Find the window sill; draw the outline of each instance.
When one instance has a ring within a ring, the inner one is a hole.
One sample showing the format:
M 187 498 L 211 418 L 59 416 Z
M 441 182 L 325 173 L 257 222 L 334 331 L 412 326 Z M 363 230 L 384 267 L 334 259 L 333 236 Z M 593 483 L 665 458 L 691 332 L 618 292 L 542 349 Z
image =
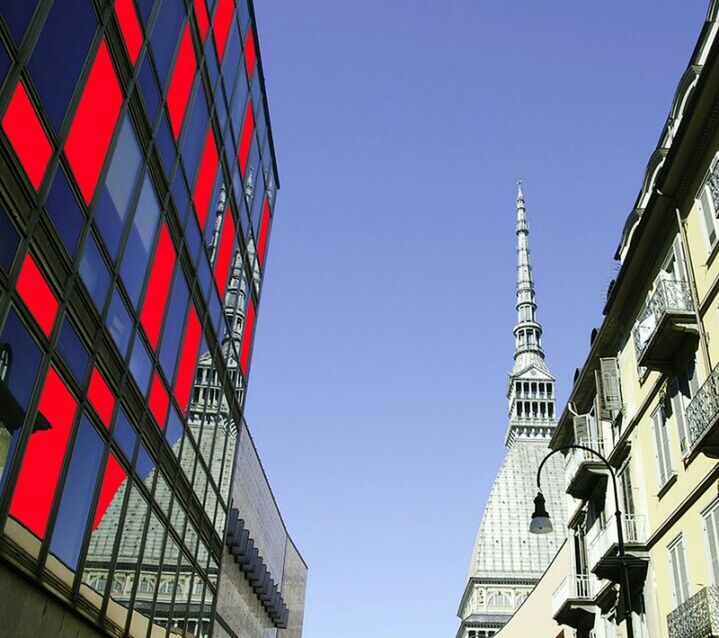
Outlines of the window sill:
M 661 485 L 657 494 L 657 498 L 661 499 L 671 487 L 676 483 L 677 479 L 677 472 L 673 471 L 663 484 Z

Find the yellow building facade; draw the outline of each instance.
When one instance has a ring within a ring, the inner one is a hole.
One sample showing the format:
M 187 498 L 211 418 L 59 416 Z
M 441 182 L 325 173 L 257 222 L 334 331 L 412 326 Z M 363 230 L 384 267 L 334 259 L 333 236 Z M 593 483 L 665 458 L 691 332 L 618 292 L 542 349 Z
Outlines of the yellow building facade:
M 718 2 L 713 1 L 689 64 L 680 81 L 672 107 L 633 208 L 623 230 L 616 256 L 621 268 L 609 288 L 601 326 L 592 332 L 587 360 L 575 376 L 572 393 L 549 445 L 564 457 L 569 526 L 567 571 L 552 595 L 552 617 L 582 638 L 611 638 L 628 635 L 630 627 L 636 638 L 707 638 L 719 635 L 719 72 Z M 626 561 L 619 560 L 616 510 L 621 511 L 621 529 L 627 553 Z M 632 592 L 630 612 L 620 592 L 625 577 Z M 593 449 L 613 467 L 611 476 L 600 457 L 590 452 L 565 447 L 578 444 Z M 617 499 L 614 495 L 612 475 L 616 477 Z

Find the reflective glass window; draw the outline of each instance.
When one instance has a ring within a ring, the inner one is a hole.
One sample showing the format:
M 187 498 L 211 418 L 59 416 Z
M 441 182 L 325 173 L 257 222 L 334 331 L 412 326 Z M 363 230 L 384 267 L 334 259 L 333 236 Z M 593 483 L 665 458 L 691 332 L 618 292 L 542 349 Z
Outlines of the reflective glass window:
M 159 375 L 155 373 L 151 386 L 148 401 L 148 406 L 152 415 L 160 429 L 164 429 L 169 405 L 169 396 L 164 384 Z
M 139 299 L 156 228 L 160 213 L 159 203 L 150 179 L 146 172 L 134 215 L 132 226 L 130 230 L 120 270 L 121 277 L 133 305 L 137 306 Z
M 141 444 L 138 451 L 135 469 L 138 477 L 151 488 L 151 484 L 147 483 L 148 478 L 155 467 L 154 461 L 144 446 Z
M 156 348 L 159 336 L 176 259 L 176 252 L 166 224 L 163 223 L 160 233 L 147 285 L 140 318 L 141 322 L 152 348 Z
M 7 466 L 6 461 L 10 459 L 17 443 L 28 404 L 35 385 L 41 359 L 40 351 L 27 330 L 18 317 L 14 310 L 11 310 L 0 334 L 0 472 L 2 478 L 0 485 L 4 483 Z
M 154 0 L 137 0 L 137 4 L 139 8 L 139 12 L 142 19 L 146 25 L 151 14 L 154 4 Z
M 93 522 L 93 529 L 97 528 L 101 522 L 107 511 L 115 500 L 119 490 L 126 478 L 126 472 L 115 456 L 111 452 L 108 456 L 102 477 L 103 477 Z
M 150 124 L 154 123 L 161 101 L 160 95 L 149 55 L 145 55 L 144 59 L 141 64 L 138 76 L 141 92 L 149 118 Z
M 132 354 L 130 359 L 129 368 L 133 376 L 143 395 L 146 393 L 150 379 L 152 368 L 150 357 L 146 347 L 138 334 L 134 344 Z
M 246 171 L 248 160 L 253 139 L 254 125 L 254 116 L 252 103 L 248 102 L 241 130 L 238 151 L 239 162 L 241 173 L 244 179 Z
M 171 128 L 176 141 L 179 137 L 192 87 L 197 65 L 189 24 L 184 29 L 180 46 L 167 93 L 167 106 Z
M 121 232 L 129 209 L 135 184 L 139 175 L 142 159 L 138 143 L 129 117 L 125 115 L 115 146 L 112 159 L 110 163 L 95 214 L 95 220 L 105 243 L 112 257 L 116 257 L 119 245 Z
M 107 153 L 123 100 L 123 95 L 104 39 L 100 45 L 93 63 L 70 128 L 65 145 L 65 153 L 86 204 L 90 204 Z
M 22 39 L 37 4 L 37 0 L 27 0 L 20 2 L 13 0 L 6 0 L 0 4 L 0 13 L 5 20 L 14 39 L 19 44 Z
M 123 358 L 126 356 L 132 329 L 132 320 L 129 312 L 117 289 L 115 288 L 112 295 L 106 321 L 106 325 Z
M 184 431 L 182 421 L 174 407 L 171 407 L 165 434 L 168 443 L 172 449 L 176 456 L 179 454 L 183 431 Z
M 120 409 L 117 416 L 113 436 L 129 461 L 133 460 L 135 446 L 137 439 L 137 434 L 129 420 L 123 409 Z
M 78 240 L 84 224 L 85 217 L 66 177 L 64 172 L 61 168 L 56 171 L 45 205 L 46 210 L 54 225 L 69 254 L 73 256 L 77 246 Z
M 178 38 L 185 14 L 182 2 L 174 0 L 162 0 L 160 8 L 153 28 L 153 32 L 150 39 L 153 55 L 160 79 L 160 83 L 163 88 L 166 84 L 169 70 L 176 48 Z
M 233 0 L 219 0 L 213 18 L 213 28 L 218 56 L 222 62 L 226 49 L 227 41 L 234 12 L 234 4 Z
M 71 568 L 76 568 L 97 479 L 104 445 L 91 423 L 84 417 L 80 424 L 61 498 L 50 547 L 50 551 Z
M 195 364 L 201 337 L 201 327 L 194 306 L 190 304 L 190 309 L 185 329 L 180 359 L 178 365 L 177 373 L 174 386 L 174 394 L 183 413 L 187 408 L 194 375 Z
M 0 206 L 0 267 L 7 273 L 12 266 L 19 242 L 20 237 L 4 210 Z
M 245 64 L 248 77 L 252 78 L 256 63 L 256 51 L 253 30 L 248 28 L 244 46 L 245 60 Z
M 171 188 L 173 198 L 180 222 L 184 223 L 189 205 L 189 195 L 183 172 L 182 170 L 177 170 L 175 174 Z
M 160 119 L 159 126 L 156 135 L 156 143 L 166 174 L 170 175 L 176 159 L 176 147 L 169 126 L 167 119 L 163 114 Z
M 255 306 L 254 302 L 251 298 L 250 300 L 247 311 L 240 352 L 240 367 L 244 376 L 247 376 L 249 366 L 251 350 L 255 321 Z
M 74 0 L 54 0 L 29 61 L 28 67 L 44 106 L 56 131 L 59 130 L 84 63 L 97 26 L 95 15 L 91 4 Z M 71 15 L 71 29 L 67 20 Z
M 174 280 L 167 316 L 173 318 L 167 322 L 164 330 L 160 352 L 160 363 L 167 378 L 171 378 L 176 362 L 182 331 L 182 320 L 185 316 L 189 295 L 188 287 L 184 275 L 179 270 Z
M 226 49 L 224 58 L 222 62 L 222 75 L 228 86 L 232 86 L 240 65 L 241 55 L 241 46 L 238 32 L 233 19 L 228 35 Z
M 76 381 L 81 385 L 84 381 L 85 375 L 87 371 L 89 360 L 89 355 L 87 350 L 83 344 L 74 327 L 70 318 L 66 316 L 61 329 L 57 345 L 57 349 L 63 359 L 70 369 Z
M 143 40 L 143 36 L 136 10 L 134 4 L 134 0 L 116 0 L 114 7 L 115 12 L 125 45 L 127 53 L 132 65 L 136 62 Z
M 209 213 L 209 209 L 213 192 L 217 179 L 219 159 L 213 132 L 210 126 L 206 132 L 201 161 L 194 188 L 193 200 L 199 223 L 201 228 L 204 228 Z
M 51 334 L 59 305 L 59 301 L 49 285 L 43 272 L 30 253 L 26 253 L 16 285 L 16 290 L 35 320 L 47 337 Z
M 188 217 L 188 219 L 185 231 L 185 239 L 192 262 L 196 264 L 197 259 L 201 243 L 201 236 L 194 215 Z
M 80 262 L 79 269 L 79 274 L 87 289 L 98 311 L 102 312 L 110 281 L 110 274 L 108 269 L 98 247 L 97 243 L 92 234 L 89 233 Z
M 205 139 L 205 133 L 207 126 L 209 116 L 203 89 L 200 83 L 195 91 L 192 106 L 190 112 L 189 123 L 184 134 L 181 153 L 186 173 L 192 180 L 196 173 L 201 151 L 203 147 Z
M 6 135 L 32 186 L 37 190 L 41 184 L 49 161 L 52 154 L 52 148 L 48 137 L 22 81 L 16 86 L 2 120 L 2 128 Z
M 62 465 L 77 407 L 77 402 L 52 366 L 48 371 L 38 405 L 38 413 L 26 448 L 10 505 L 9 513 L 39 538 L 44 536 Z
M 111 423 L 116 399 L 106 380 L 100 371 L 95 366 L 91 376 L 87 392 L 87 396 L 92 406 L 106 427 L 109 428 Z
M 227 208 L 224 216 L 224 220 L 216 255 L 214 272 L 216 285 L 221 297 L 224 296 L 225 289 L 233 254 L 233 245 L 235 244 L 236 232 L 234 221 L 229 208 Z

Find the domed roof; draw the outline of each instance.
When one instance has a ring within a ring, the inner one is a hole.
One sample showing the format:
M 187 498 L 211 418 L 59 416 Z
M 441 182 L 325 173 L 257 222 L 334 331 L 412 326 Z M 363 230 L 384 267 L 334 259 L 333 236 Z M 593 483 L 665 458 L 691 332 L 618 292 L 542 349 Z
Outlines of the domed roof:
M 550 450 L 547 446 L 548 440 L 520 440 L 509 450 L 494 482 L 475 541 L 467 577 L 499 578 L 516 577 L 538 578 L 550 563 L 566 536 L 566 513 L 564 489 L 564 477 L 561 455 L 554 455 L 545 465 L 542 472 L 541 483 L 547 509 L 554 523 L 554 532 L 544 535 L 529 534 L 529 524 L 533 506 L 533 500 L 537 493 L 536 472 L 542 460 Z

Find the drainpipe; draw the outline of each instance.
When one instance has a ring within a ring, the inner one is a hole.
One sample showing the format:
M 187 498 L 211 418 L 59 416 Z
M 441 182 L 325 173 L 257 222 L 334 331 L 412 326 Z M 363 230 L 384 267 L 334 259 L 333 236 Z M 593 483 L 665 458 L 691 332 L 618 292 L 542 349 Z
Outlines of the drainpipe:
M 694 307 L 695 318 L 699 334 L 700 347 L 705 367 L 707 371 L 706 375 L 708 379 L 713 369 L 712 367 L 704 329 L 700 314 L 698 293 L 694 273 L 689 246 L 684 225 L 677 202 L 673 196 L 667 195 L 657 188 L 656 193 L 660 196 L 671 200 L 675 213 L 680 235 L 680 240 L 685 258 L 687 261 L 687 266 L 690 289 Z

